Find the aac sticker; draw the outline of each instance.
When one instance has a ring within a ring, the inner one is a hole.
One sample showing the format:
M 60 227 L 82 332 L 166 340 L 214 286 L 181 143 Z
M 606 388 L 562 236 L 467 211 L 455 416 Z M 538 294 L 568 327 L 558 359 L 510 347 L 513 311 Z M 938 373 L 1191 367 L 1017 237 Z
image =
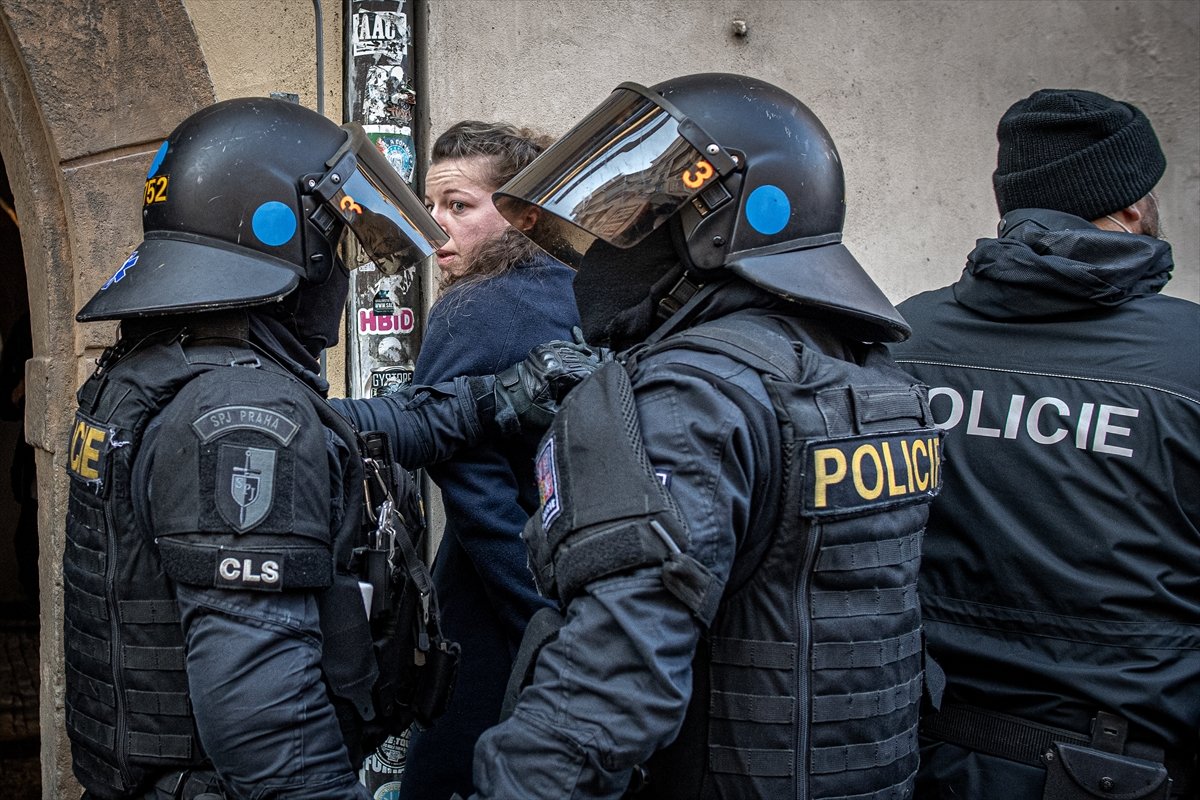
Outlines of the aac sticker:
M 554 445 L 554 436 L 549 436 L 537 456 L 535 468 L 541 506 L 541 523 L 543 529 L 548 529 L 553 523 L 561 511 L 559 495 L 558 477 L 555 460 Z
M 217 509 L 223 519 L 238 532 L 245 532 L 263 521 L 270 510 L 274 499 L 274 474 L 277 454 L 275 450 L 243 446 L 221 445 L 217 461 L 215 493 Z

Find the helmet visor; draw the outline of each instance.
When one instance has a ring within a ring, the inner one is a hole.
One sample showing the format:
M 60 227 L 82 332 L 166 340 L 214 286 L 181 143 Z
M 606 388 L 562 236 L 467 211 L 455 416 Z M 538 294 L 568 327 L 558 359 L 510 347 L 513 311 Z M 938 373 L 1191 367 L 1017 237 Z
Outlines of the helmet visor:
M 598 107 L 493 195 L 497 208 L 513 224 L 533 205 L 554 216 L 540 220 L 527 235 L 544 249 L 573 266 L 597 237 L 619 248 L 631 248 L 679 210 L 681 206 L 735 166 L 731 156 L 697 126 L 660 97 L 637 84 L 622 84 Z
M 356 122 L 343 126 L 349 135 L 347 146 L 332 159 L 333 165 L 315 191 L 346 225 L 380 270 L 389 275 L 428 257 L 450 239 L 397 172 L 387 161 Z M 345 156 L 347 149 L 354 154 L 355 168 L 347 169 L 351 163 Z

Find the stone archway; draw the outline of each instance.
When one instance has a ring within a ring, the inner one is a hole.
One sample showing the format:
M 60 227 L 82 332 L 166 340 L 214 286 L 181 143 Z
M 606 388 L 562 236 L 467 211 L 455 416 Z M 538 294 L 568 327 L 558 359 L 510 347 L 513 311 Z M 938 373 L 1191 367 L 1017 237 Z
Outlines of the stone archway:
M 140 207 L 144 172 L 161 140 L 183 118 L 214 100 L 213 86 L 197 37 L 182 0 L 0 0 L 0 152 L 9 174 L 22 232 L 33 340 L 33 357 L 27 364 L 26 432 L 37 453 L 41 590 L 41 750 L 43 798 L 70 798 L 80 793 L 71 775 L 69 749 L 63 726 L 63 679 L 61 563 L 66 486 L 63 449 L 74 405 L 74 390 L 88 373 L 99 350 L 115 340 L 115 325 L 76 326 L 73 314 L 140 241 Z

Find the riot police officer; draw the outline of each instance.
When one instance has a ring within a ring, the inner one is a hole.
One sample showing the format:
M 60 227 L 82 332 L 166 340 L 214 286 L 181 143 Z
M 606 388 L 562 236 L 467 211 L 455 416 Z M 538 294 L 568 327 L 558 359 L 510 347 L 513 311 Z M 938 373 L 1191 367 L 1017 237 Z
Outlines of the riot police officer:
M 318 374 L 318 355 L 336 341 L 349 280 L 336 246 L 347 228 L 383 270 L 430 254 L 446 237 L 357 126 L 339 127 L 316 113 L 283 101 L 249 98 L 220 102 L 189 117 L 162 144 L 147 174 L 143 211 L 145 240 L 76 316 L 79 321 L 121 319 L 121 336 L 80 391 L 70 447 L 70 483 L 64 563 L 67 724 L 75 773 L 90 798 L 177 798 L 214 797 L 365 798 L 356 777 L 363 725 L 396 714 L 394 684 L 384 702 L 376 684 L 384 665 L 373 656 L 368 597 L 351 557 L 363 534 L 364 472 L 356 432 L 324 399 L 328 385 Z M 393 410 L 395 449 L 409 468 L 444 457 L 495 429 L 497 416 L 514 428 L 517 411 L 543 413 L 535 395 L 558 361 L 544 352 L 511 379 L 467 378 L 426 390 Z M 422 630 L 423 662 L 445 647 Z
M 483 735 L 475 752 L 475 779 L 479 798 L 616 798 L 628 792 L 656 798 L 910 797 L 917 764 L 917 710 L 922 697 L 923 658 L 916 581 L 922 531 L 939 481 L 939 435 L 931 425 L 925 391 L 895 366 L 880 343 L 903 340 L 910 329 L 840 240 L 845 211 L 843 173 L 833 141 L 814 113 L 785 91 L 760 80 L 731 74 L 700 74 L 646 86 L 625 84 L 496 195 L 498 208 L 515 216 L 531 202 L 562 220 L 556 235 L 580 254 L 576 295 L 589 339 L 622 351 L 569 394 L 537 454 L 541 509 L 524 532 L 540 588 L 560 600 L 562 618 L 533 620 L 522 649 L 534 652 L 509 686 L 520 691 L 509 718 Z

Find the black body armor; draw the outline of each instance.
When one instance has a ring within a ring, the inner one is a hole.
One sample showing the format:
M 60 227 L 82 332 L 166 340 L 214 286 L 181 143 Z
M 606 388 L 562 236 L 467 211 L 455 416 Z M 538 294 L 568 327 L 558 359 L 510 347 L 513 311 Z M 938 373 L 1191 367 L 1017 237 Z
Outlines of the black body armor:
M 436 603 L 424 564 L 416 557 L 423 526 L 410 476 L 383 461 L 378 443 L 364 454 L 370 474 L 365 475 L 357 432 L 313 391 L 244 340 L 198 336 L 195 329 L 167 325 L 139 341 L 125 339 L 103 356 L 96 371 L 78 392 L 79 409 L 72 433 L 66 552 L 64 556 L 67 726 L 77 779 L 96 797 L 126 797 L 167 773 L 203 765 L 207 760 L 196 731 L 185 668 L 185 647 L 174 585 L 314 591 L 318 599 L 323 647 L 322 669 L 354 764 L 389 733 L 399 733 L 416 718 L 426 722 L 441 711 L 453 677 L 457 647 L 441 639 Z M 198 418 L 171 454 L 183 472 L 225 455 L 205 446 L 208 423 L 223 431 L 239 427 L 293 445 L 269 465 L 233 465 L 232 473 L 242 494 L 230 507 L 197 508 L 176 485 L 157 487 L 154 533 L 134 503 L 135 462 L 149 423 L 182 391 L 203 393 L 216 382 L 240 380 L 253 369 L 252 385 L 290 398 L 295 418 L 265 416 L 227 419 Z M 327 458 L 326 428 L 352 449 L 343 467 L 341 498 L 294 498 L 295 506 L 323 508 L 308 519 L 240 532 L 262 508 L 254 501 L 268 491 L 262 481 L 275 480 L 277 493 L 290 492 L 288 459 Z M 373 584 L 373 606 L 368 620 L 359 581 Z M 364 484 L 370 488 L 370 519 L 364 518 Z M 204 515 L 223 517 L 227 526 L 203 524 Z M 384 542 L 385 527 L 396 534 Z M 386 545 L 382 560 L 373 552 Z
M 932 427 L 925 392 L 894 366 L 881 347 L 873 346 L 858 365 L 792 343 L 759 324 L 734 317 L 699 326 L 637 353 L 625 367 L 605 366 L 575 392 L 554 423 L 552 440 L 571 442 L 571 448 L 554 454 L 559 492 L 573 500 L 561 515 L 552 501 L 525 531 L 540 584 L 557 592 L 564 603 L 584 585 L 606 575 L 662 564 L 664 583 L 708 628 L 697 652 L 692 699 L 679 738 L 648 762 L 644 795 L 659 798 L 910 798 L 917 765 L 917 719 L 924 686 L 920 611 L 916 588 L 921 541 L 930 503 L 940 484 L 940 432 Z M 779 495 L 755 497 L 757 504 L 777 505 L 740 543 L 729 580 L 722 583 L 688 555 L 687 529 L 644 454 L 626 369 L 637 379 L 637 361 L 661 349 L 676 348 L 722 353 L 754 369 L 762 378 L 778 419 L 781 446 L 775 472 L 783 474 Z M 613 503 L 586 493 L 589 486 L 604 486 Z

